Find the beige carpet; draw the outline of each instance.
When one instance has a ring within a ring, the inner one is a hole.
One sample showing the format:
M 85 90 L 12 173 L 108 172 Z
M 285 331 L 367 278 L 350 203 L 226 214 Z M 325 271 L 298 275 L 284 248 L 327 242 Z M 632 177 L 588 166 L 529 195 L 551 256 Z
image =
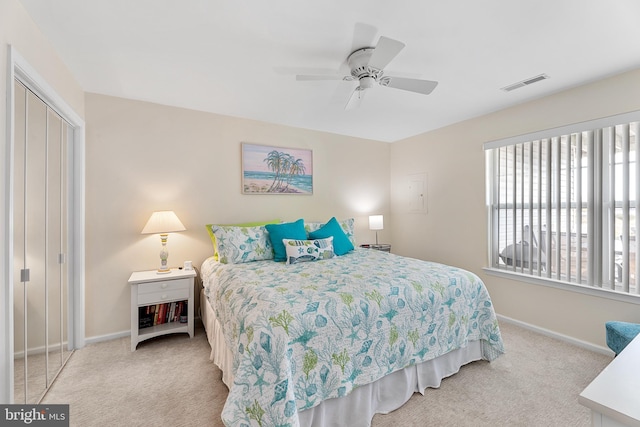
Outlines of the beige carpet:
M 141 343 L 135 352 L 131 352 L 128 338 L 93 344 L 75 352 L 42 403 L 70 403 L 70 425 L 79 427 L 104 426 L 223 426 L 220 415 L 227 393 L 219 370 L 209 359 L 210 349 L 201 326 L 192 340 L 185 334 L 163 337 Z M 387 415 L 375 415 L 372 427 L 442 426 L 590 426 L 590 412 L 577 402 L 577 396 L 610 361 L 609 357 L 588 351 L 503 322 L 501 329 L 507 353 L 492 363 L 481 361 L 464 366 L 459 373 L 443 381 L 440 389 L 427 389 L 425 395 L 416 394 L 401 408 Z

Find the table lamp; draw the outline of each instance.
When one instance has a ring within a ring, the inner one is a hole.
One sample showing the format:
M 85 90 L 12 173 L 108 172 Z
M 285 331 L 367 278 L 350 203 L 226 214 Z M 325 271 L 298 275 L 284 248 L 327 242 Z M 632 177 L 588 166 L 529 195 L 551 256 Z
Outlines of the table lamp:
M 156 271 L 160 274 L 165 273 L 171 272 L 167 265 L 168 256 L 168 252 L 166 244 L 168 236 L 168 233 L 175 232 L 185 231 L 186 229 L 177 216 L 173 211 L 155 211 L 151 216 L 140 234 L 160 234 L 162 246 L 160 253 L 161 267 Z
M 382 230 L 383 228 L 383 215 L 373 215 L 369 216 L 369 229 L 372 230 L 376 230 L 376 247 L 378 244 L 378 234 L 377 230 Z

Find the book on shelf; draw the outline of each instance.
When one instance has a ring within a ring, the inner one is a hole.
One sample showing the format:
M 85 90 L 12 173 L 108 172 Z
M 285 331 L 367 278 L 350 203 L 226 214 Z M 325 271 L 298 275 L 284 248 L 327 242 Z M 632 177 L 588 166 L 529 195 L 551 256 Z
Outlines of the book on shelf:
M 166 323 L 166 318 L 168 305 L 165 303 L 163 304 L 161 304 L 161 312 L 159 316 L 159 320 L 158 322 L 159 324 L 163 324 Z
M 149 306 L 145 306 L 147 307 L 139 307 L 139 311 L 138 309 L 139 314 L 138 318 L 139 324 L 139 328 L 144 328 L 153 326 L 153 314 L 151 311 Z
M 179 319 L 179 312 L 181 304 L 181 302 L 176 302 L 172 315 L 172 322 L 176 322 L 176 319 Z
M 178 302 L 163 303 L 152 305 L 139 307 L 138 316 L 138 323 L 139 329 L 146 328 L 163 324 L 176 322 L 185 323 L 187 322 L 187 311 L 188 301 L 176 301 Z
M 174 322 L 175 311 L 177 302 L 172 302 L 170 306 L 169 313 L 167 317 L 167 322 Z
M 179 321 L 181 323 L 187 323 L 188 321 L 188 302 L 186 301 L 184 301 L 181 308 L 180 312 Z

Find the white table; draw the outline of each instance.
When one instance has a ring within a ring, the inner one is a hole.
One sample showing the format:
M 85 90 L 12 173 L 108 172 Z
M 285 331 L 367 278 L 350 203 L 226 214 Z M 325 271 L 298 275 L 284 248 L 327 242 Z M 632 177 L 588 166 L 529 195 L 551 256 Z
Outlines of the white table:
M 142 341 L 155 337 L 172 333 L 187 332 L 191 338 L 194 334 L 194 278 L 196 274 L 194 270 L 184 270 L 172 269 L 168 274 L 158 274 L 156 270 L 136 272 L 130 275 L 129 283 L 131 287 L 131 351 L 135 351 L 137 344 Z M 139 307 L 169 303 L 179 301 L 187 301 L 187 323 L 173 322 L 164 323 L 144 328 L 139 328 Z
M 640 426 L 640 334 L 583 390 L 578 399 L 581 404 L 591 409 L 592 413 L 592 426 L 597 427 Z

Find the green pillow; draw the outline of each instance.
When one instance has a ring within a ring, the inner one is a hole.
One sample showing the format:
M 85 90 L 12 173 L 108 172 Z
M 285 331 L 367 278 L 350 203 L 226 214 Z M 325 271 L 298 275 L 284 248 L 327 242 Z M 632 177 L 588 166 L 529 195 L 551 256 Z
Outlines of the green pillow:
M 269 234 L 269 238 L 274 252 L 274 261 L 286 261 L 286 250 L 282 239 L 307 240 L 307 234 L 304 225 L 304 219 L 300 219 L 292 223 L 270 224 L 266 224 L 265 227 Z
M 316 230 L 309 233 L 309 239 L 314 240 L 327 238 L 333 235 L 333 241 L 334 251 L 336 255 L 341 256 L 351 251 L 355 248 L 334 216 L 332 217 L 325 225 Z
M 213 225 L 226 226 L 249 227 L 262 226 L 269 224 L 275 224 L 281 222 L 277 218 L 276 220 L 257 222 L 250 222 L 234 224 L 206 224 L 206 228 L 210 236 L 212 243 L 214 251 L 214 258 L 217 262 L 219 260 L 219 256 L 218 249 L 215 236 L 212 229 Z

